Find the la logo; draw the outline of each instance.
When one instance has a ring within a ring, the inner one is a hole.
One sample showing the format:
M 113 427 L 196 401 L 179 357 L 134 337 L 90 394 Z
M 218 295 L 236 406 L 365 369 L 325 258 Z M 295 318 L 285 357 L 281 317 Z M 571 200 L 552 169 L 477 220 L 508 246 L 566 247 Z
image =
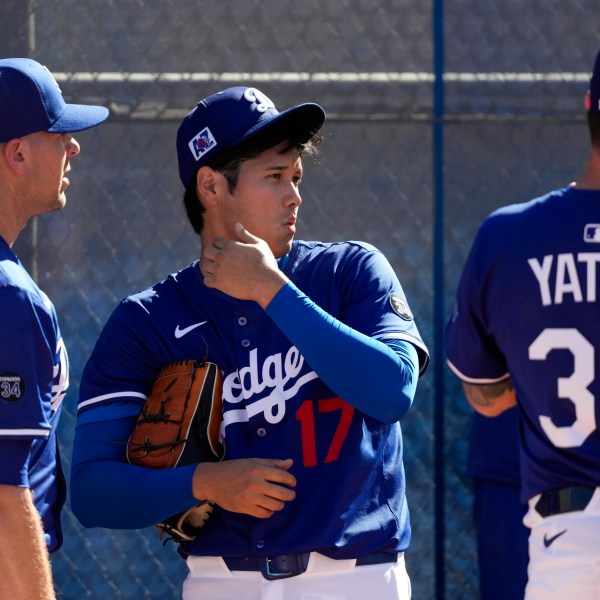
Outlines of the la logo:
M 269 108 L 275 108 L 273 102 L 265 95 L 261 92 L 255 88 L 247 88 L 244 93 L 244 98 L 255 105 L 253 107 L 259 112 L 263 113 Z

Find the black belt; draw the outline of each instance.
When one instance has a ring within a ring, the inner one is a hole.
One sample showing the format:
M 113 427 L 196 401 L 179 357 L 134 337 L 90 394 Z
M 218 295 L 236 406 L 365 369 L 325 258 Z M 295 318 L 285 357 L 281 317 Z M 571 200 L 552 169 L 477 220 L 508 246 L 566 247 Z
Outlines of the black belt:
M 543 517 L 575 511 L 580 511 L 586 508 L 594 493 L 596 488 L 584 486 L 569 486 L 554 490 L 543 492 L 535 507 L 538 513 Z
M 231 571 L 260 571 L 265 579 L 270 580 L 282 579 L 295 576 L 305 572 L 307 568 L 310 555 L 310 553 L 299 553 L 260 558 L 261 557 L 223 557 L 224 562 Z M 391 553 L 377 552 L 360 557 L 356 559 L 356 566 L 389 563 L 395 563 L 398 557 L 397 553 Z

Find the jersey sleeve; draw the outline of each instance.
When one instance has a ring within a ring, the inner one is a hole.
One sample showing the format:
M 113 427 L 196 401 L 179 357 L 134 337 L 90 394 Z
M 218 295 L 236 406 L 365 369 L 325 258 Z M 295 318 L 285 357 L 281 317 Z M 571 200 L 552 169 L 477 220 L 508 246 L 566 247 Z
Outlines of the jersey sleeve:
M 133 415 L 139 413 L 139 405 L 145 400 L 156 375 L 157 370 L 153 354 L 153 343 L 151 339 L 152 325 L 146 317 L 147 313 L 141 304 L 131 299 L 126 299 L 120 303 L 110 317 L 100 335 L 82 374 L 78 411 L 79 418 L 86 413 L 86 420 L 98 418 L 111 419 L 111 407 L 114 407 L 116 418 L 129 414 Z M 128 405 L 132 408 L 128 411 L 122 408 Z
M 396 274 L 385 256 L 377 249 L 367 244 L 361 244 L 361 251 L 356 253 L 355 257 L 345 265 L 343 270 L 342 301 L 340 320 L 354 329 L 383 342 L 394 340 L 404 340 L 415 346 L 419 359 L 419 371 L 422 375 L 427 367 L 429 360 L 428 350 L 420 335 L 404 291 Z
M 34 440 L 49 438 L 51 431 L 52 394 L 54 353 L 50 350 L 56 346 L 56 335 L 48 320 L 54 315 L 52 306 L 42 311 L 27 292 L 17 287 L 7 286 L 0 288 L 0 328 L 7 343 L 0 344 L 0 446 L 5 460 L 0 461 L 0 483 L 8 485 L 29 486 L 28 475 L 29 454 Z
M 45 322 L 54 313 L 43 314 L 25 291 L 15 287 L 2 287 L 0 291 L 0 325 L 5 343 L 0 345 L 0 437 L 8 439 L 37 439 L 49 437 L 51 428 L 50 421 L 51 413 L 54 357 L 57 342 L 56 335 L 52 330 L 52 339 L 48 339 L 49 330 Z
M 488 384 L 497 382 L 509 377 L 505 358 L 490 332 L 487 320 L 487 281 L 493 268 L 494 251 L 497 246 L 493 232 L 487 220 L 480 228 L 466 262 L 459 282 L 453 314 L 447 324 L 445 335 L 445 348 L 448 365 L 453 372 L 463 381 L 476 384 Z

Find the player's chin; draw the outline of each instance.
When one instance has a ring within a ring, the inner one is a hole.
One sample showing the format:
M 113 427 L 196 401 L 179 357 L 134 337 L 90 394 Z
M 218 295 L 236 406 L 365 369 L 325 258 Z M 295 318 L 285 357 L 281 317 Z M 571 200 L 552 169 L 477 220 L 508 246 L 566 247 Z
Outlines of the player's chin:
M 58 196 L 57 201 L 57 209 L 63 208 L 65 206 L 67 202 L 67 198 L 66 191 L 62 191 Z
M 59 193 L 52 204 L 49 209 L 49 211 L 56 211 L 60 210 L 65 207 L 67 200 L 65 192 L 64 191 L 60 193 Z
M 278 259 L 288 254 L 292 247 L 293 237 L 292 238 L 273 245 L 272 244 L 271 249 L 276 259 Z

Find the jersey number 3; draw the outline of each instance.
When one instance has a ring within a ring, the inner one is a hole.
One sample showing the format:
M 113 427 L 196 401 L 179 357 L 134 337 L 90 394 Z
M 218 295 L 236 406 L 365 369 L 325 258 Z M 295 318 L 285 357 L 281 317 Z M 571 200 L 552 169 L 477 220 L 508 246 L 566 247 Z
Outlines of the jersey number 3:
M 543 331 L 529 347 L 529 359 L 534 360 L 544 360 L 551 351 L 557 349 L 566 349 L 572 353 L 574 366 L 572 374 L 568 377 L 561 377 L 557 379 L 558 397 L 570 400 L 575 406 L 575 420 L 572 425 L 559 427 L 554 424 L 549 416 L 543 415 L 539 417 L 540 423 L 542 428 L 552 443 L 557 447 L 565 448 L 582 446 L 587 437 L 596 429 L 595 408 L 595 398 L 587 388 L 592 382 L 594 378 L 594 367 L 595 353 L 593 345 L 575 328 L 548 328 Z

